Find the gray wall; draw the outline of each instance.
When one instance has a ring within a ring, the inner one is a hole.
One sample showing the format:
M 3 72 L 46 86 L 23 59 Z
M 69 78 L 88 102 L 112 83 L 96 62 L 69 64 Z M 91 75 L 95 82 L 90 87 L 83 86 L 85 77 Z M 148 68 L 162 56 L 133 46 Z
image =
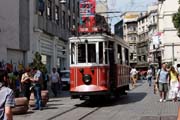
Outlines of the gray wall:
M 30 19 L 29 12 L 29 0 L 21 0 L 20 4 L 18 5 L 20 6 L 19 9 L 20 14 L 19 17 L 19 24 L 20 22 L 19 27 L 20 33 L 19 31 L 20 40 L 20 44 L 19 42 L 20 46 L 20 50 L 21 49 L 26 51 L 29 50 L 30 46 L 29 35 L 30 34 L 29 31 L 29 20 L 30 22 L 29 17 Z
M 19 49 L 19 0 L 0 0 L 0 30 L 1 28 L 0 37 L 0 62 L 2 59 L 6 60 L 7 58 L 7 48 L 14 49 Z

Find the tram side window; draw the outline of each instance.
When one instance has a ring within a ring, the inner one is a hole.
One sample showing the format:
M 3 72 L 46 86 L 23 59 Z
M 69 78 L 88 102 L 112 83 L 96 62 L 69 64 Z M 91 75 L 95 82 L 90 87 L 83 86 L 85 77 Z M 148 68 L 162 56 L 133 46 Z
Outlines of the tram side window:
M 118 45 L 118 54 L 117 59 L 118 57 L 118 63 L 122 64 L 122 49 L 120 45 Z
M 128 65 L 129 65 L 129 52 L 127 48 L 126 47 L 124 53 L 125 51 L 125 64 Z
M 99 64 L 103 64 L 103 42 L 99 42 Z
M 75 62 L 75 44 L 73 42 L 71 45 L 71 64 L 74 64 Z
M 108 50 L 106 50 L 105 53 L 105 64 L 108 64 Z M 105 42 L 105 48 L 108 48 L 108 42 Z
M 94 44 L 88 44 L 88 62 L 91 63 L 96 63 L 96 45 Z
M 86 63 L 86 49 L 85 44 L 78 44 L 78 63 Z

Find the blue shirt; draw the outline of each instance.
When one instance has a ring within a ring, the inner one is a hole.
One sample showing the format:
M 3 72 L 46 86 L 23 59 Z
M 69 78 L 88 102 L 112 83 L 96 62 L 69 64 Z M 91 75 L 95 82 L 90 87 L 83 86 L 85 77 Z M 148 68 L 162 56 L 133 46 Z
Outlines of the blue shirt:
M 162 83 L 168 83 L 168 72 L 163 69 L 162 69 L 158 71 L 159 78 L 159 82 Z
M 14 95 L 12 90 L 9 88 L 1 86 L 0 89 L 0 120 L 7 120 L 6 116 L 5 115 L 5 108 L 6 106 L 10 107 L 14 107 L 15 105 Z

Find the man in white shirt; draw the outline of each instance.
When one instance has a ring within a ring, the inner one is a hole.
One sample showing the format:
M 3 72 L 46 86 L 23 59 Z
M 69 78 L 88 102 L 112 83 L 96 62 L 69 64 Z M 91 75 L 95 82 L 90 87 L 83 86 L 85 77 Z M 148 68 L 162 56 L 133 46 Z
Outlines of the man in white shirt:
M 50 76 L 51 86 L 52 92 L 53 92 L 55 97 L 57 97 L 57 91 L 59 87 L 60 81 L 59 73 L 56 71 L 56 68 L 54 68 L 53 67 L 52 72 Z
M 137 73 L 138 73 L 136 69 L 134 68 L 132 68 L 130 72 L 131 77 L 130 75 L 131 79 L 132 87 L 135 87 L 136 82 L 137 78 Z

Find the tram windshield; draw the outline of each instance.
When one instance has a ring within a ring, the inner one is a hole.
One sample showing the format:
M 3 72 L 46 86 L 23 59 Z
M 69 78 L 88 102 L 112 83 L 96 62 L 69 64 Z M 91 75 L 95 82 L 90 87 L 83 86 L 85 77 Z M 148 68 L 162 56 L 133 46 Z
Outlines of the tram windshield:
M 90 44 L 78 44 L 78 63 L 88 63 L 86 62 L 91 63 L 97 63 L 96 60 L 96 44 L 92 44 L 94 43 Z

